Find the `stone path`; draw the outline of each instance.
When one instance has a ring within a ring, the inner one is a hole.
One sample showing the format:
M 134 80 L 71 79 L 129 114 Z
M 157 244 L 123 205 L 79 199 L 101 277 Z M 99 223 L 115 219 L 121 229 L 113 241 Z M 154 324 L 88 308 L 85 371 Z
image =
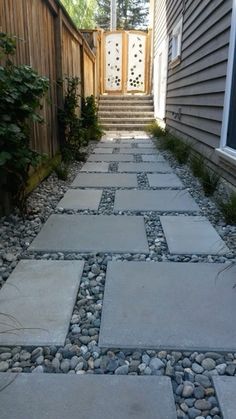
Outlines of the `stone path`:
M 79 419 L 90 419 L 94 418 L 99 419 L 176 419 L 174 400 L 172 393 L 170 379 L 161 377 L 140 377 L 104 376 L 87 376 L 51 374 L 40 375 L 36 374 L 14 376 L 14 374 L 0 374 L 0 388 L 7 386 L 0 394 L 1 408 L 1 419 L 26 419 L 30 418 L 37 419 Z
M 235 267 L 228 264 L 217 263 L 219 258 L 226 260 L 229 249 L 211 224 L 170 165 L 156 149 L 151 139 L 144 136 L 125 138 L 125 133 L 122 138 L 106 137 L 97 145 L 68 190 L 28 249 L 28 259 L 20 262 L 0 292 L 1 312 L 8 316 L 0 324 L 0 346 L 14 346 L 14 357 L 18 354 L 17 345 L 35 348 L 36 353 L 56 353 L 56 357 L 48 355 L 49 372 L 69 372 L 72 364 L 71 374 L 0 374 L 0 401 L 3 418 L 25 419 L 33 409 L 35 418 L 78 418 L 78 410 L 83 418 L 156 419 L 220 419 L 220 414 L 210 376 L 227 369 L 223 353 L 236 352 L 236 335 L 235 322 L 236 312 Z M 236 405 L 230 403 L 235 396 L 235 378 L 229 381 L 223 379 L 213 380 L 225 419 L 234 419 Z M 81 356 L 72 357 L 64 347 L 70 340 L 71 333 Z M 6 371 L 10 349 L 0 350 L 0 371 Z M 168 257 L 166 261 L 159 262 L 158 253 L 161 246 L 165 246 Z M 82 375 L 84 363 L 91 365 L 92 375 Z M 41 370 L 42 354 L 36 360 L 35 372 Z M 67 354 L 63 367 L 60 361 L 64 350 Z M 87 266 L 90 260 L 100 263 L 92 263 L 92 270 Z M 172 381 L 177 411 L 175 407 L 170 377 Z M 138 377 L 137 370 L 142 375 L 156 375 L 148 377 Z M 100 359 L 101 352 L 105 354 L 106 362 Z M 62 346 L 60 353 L 52 348 Z M 203 357 L 197 352 L 208 352 Z M 26 366 L 30 355 L 25 358 Z M 130 355 L 133 361 L 126 361 Z M 105 294 L 101 292 L 105 284 Z

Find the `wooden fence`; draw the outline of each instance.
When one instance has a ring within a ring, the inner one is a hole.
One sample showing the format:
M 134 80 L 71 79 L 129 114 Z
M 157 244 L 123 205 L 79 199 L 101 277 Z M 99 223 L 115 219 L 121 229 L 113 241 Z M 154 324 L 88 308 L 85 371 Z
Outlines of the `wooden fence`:
M 41 75 L 48 77 L 50 81 L 50 87 L 48 95 L 43 104 L 42 115 L 44 119 L 44 124 L 35 124 L 32 133 L 32 145 L 35 150 L 45 153 L 50 157 L 55 156 L 59 148 L 59 137 L 57 111 L 63 104 L 64 90 L 57 82 L 67 76 L 77 76 L 81 80 L 80 93 L 85 96 L 99 94 L 99 82 L 100 78 L 99 71 L 100 67 L 96 60 L 95 50 L 100 54 L 99 32 L 93 36 L 93 51 L 85 37 L 77 29 L 58 0 L 0 0 L 0 30 L 17 37 L 17 44 L 16 63 L 31 65 Z

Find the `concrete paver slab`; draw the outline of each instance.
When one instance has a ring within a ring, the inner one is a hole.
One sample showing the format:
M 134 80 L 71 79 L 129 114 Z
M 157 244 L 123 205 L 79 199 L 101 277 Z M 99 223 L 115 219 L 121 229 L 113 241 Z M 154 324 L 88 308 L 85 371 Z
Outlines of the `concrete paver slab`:
M 224 419 L 236 419 L 236 377 L 231 377 L 223 376 L 219 377 L 213 376 L 213 384 L 215 388 L 217 397 L 218 399 L 222 414 Z
M 100 142 L 98 143 L 98 147 L 103 149 L 104 148 L 112 148 L 117 147 L 116 141 L 110 141 L 108 142 Z
M 71 317 L 79 286 L 84 264 L 82 261 L 57 261 L 35 260 L 21 260 L 3 287 L 0 292 L 0 297 L 1 313 L 4 313 L 4 318 L 0 313 L 0 344 L 5 346 L 9 345 L 32 346 L 64 345 L 70 323 Z M 10 317 L 6 321 L 6 316 Z
M 150 187 L 158 187 L 179 188 L 183 187 L 183 185 L 181 181 L 178 176 L 177 176 L 173 173 L 169 173 L 171 174 L 149 174 L 147 175 Z
M 148 253 L 149 250 L 147 240 L 144 221 L 143 217 L 96 215 L 51 215 L 36 238 L 35 238 L 30 247 L 30 250 L 45 251 L 64 251 L 87 252 L 111 252 L 124 253 L 128 252 L 135 253 Z
M 127 154 L 123 155 L 119 153 L 115 153 L 117 154 L 106 154 L 91 154 L 87 161 L 90 162 L 96 162 L 100 161 L 107 162 L 130 162 L 134 161 L 134 156 L 131 154 Z
M 61 208 L 75 210 L 87 210 L 85 209 L 94 210 L 98 210 L 102 195 L 102 190 L 97 190 L 93 189 L 87 190 L 79 190 L 71 189 L 73 190 L 68 190 L 57 206 L 57 208 Z
M 135 172 L 136 173 L 143 172 L 152 173 L 150 172 L 163 173 L 167 173 L 172 172 L 172 170 L 168 163 L 164 163 L 160 162 L 160 163 L 145 162 L 143 163 L 119 163 L 118 168 L 118 172 L 124 172 L 131 173 Z
M 235 327 L 236 307 L 235 301 L 236 293 L 235 286 L 236 266 L 229 269 L 225 269 L 227 265 L 207 263 L 155 262 L 112 262 L 108 265 L 103 306 L 99 345 L 106 348 L 146 348 L 193 351 L 223 351 L 230 352 L 236 350 L 236 331 Z
M 94 149 L 93 152 L 95 154 L 112 154 L 114 149 L 112 148 L 104 148 L 98 147 Z
M 155 149 L 143 147 L 135 148 L 124 148 L 123 146 L 119 148 L 119 153 L 124 154 L 150 154 L 152 155 L 156 153 L 158 151 Z
M 103 163 L 105 162 L 97 163 L 93 163 L 95 162 L 90 163 L 90 162 L 84 164 L 81 169 L 81 172 L 91 172 L 104 173 L 108 172 L 109 168 L 109 163 Z
M 165 234 L 169 250 L 171 254 L 217 254 L 219 255 L 227 253 L 229 249 L 211 224 L 205 217 L 193 216 L 180 217 L 174 216 L 160 216 L 162 226 Z
M 137 178 L 136 174 L 109 173 L 106 174 L 82 173 L 77 176 L 72 184 L 73 187 L 105 187 L 109 188 L 110 187 L 125 187 L 130 188 L 138 186 Z
M 132 190 L 128 191 L 122 190 L 116 192 L 115 198 L 114 211 L 126 210 L 149 211 L 161 211 L 170 212 L 174 211 L 189 212 L 198 211 L 200 210 L 198 206 L 188 192 L 184 190 L 179 191 L 169 190 Z
M 170 378 L 164 377 L 143 377 L 104 375 L 87 375 L 81 376 L 77 375 L 57 374 L 6 374 L 0 373 L 0 386 L 2 390 L 0 394 L 1 414 L 1 419 L 24 419 L 28 418 L 37 419 L 80 419 L 89 419 L 93 418 L 100 419 L 147 419 L 176 419 L 176 411 Z
M 135 139 L 131 140 L 120 140 L 119 144 L 121 145 L 119 146 L 122 146 L 126 144 L 135 144 L 137 146 L 145 147 L 146 144 L 149 148 L 149 146 L 153 146 L 153 142 L 150 140 L 146 140 Z
M 142 155 L 142 160 L 145 162 L 166 162 L 166 161 L 162 155 L 154 153 L 156 154 L 150 154 Z
M 145 148 L 150 149 L 157 150 L 157 148 L 155 147 L 153 143 L 145 143 Z M 137 146 L 139 148 L 144 148 L 144 147 L 143 143 L 138 143 Z

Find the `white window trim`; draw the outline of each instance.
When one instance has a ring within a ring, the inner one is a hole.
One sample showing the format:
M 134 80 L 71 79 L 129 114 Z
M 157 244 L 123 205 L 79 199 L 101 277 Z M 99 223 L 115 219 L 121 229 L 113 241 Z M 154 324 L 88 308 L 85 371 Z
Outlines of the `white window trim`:
M 182 39 L 183 21 L 183 17 L 181 17 L 173 29 L 172 34 L 172 60 L 171 62 L 173 63 L 181 57 L 182 45 Z M 177 50 L 175 54 L 174 53 L 174 37 L 177 41 Z
M 231 92 L 234 64 L 234 55 L 236 52 L 236 0 L 233 0 L 232 13 L 231 29 L 230 36 L 230 41 L 228 57 L 227 76 L 226 80 L 225 97 L 224 102 L 223 117 L 221 135 L 220 148 L 216 149 L 217 153 L 228 160 L 229 160 L 236 165 L 236 150 L 233 149 L 227 146 L 227 139 L 229 119 L 230 112 Z

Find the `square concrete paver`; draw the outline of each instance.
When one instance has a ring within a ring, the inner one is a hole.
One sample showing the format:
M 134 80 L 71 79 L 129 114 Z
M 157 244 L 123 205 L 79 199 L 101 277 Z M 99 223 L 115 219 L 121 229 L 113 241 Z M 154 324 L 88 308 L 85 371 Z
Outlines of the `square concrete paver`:
M 157 151 L 156 149 L 148 148 L 139 148 L 135 147 L 131 148 L 124 148 L 123 146 L 119 148 L 119 153 L 124 154 L 141 154 L 139 155 L 146 154 L 150 154 L 152 155 L 156 153 Z
M 216 231 L 207 219 L 203 217 L 193 216 L 185 216 L 187 217 L 179 216 L 163 216 L 160 218 L 170 253 L 173 254 L 217 254 L 219 255 L 227 253 L 229 249 Z
M 131 154 L 127 154 L 123 155 L 119 153 L 117 153 L 115 154 L 92 154 L 90 155 L 87 161 L 90 162 L 97 162 L 101 161 L 106 162 L 130 162 L 134 161 L 134 156 Z
M 107 142 L 99 142 L 98 145 L 99 148 L 112 148 L 117 147 L 117 145 L 116 141 L 111 141 Z
M 75 210 L 87 210 L 85 209 L 94 210 L 98 210 L 100 202 L 102 195 L 102 190 L 79 190 L 71 189 L 73 190 L 68 190 L 57 206 L 57 208 L 61 208 Z
M 119 146 L 122 147 L 126 145 L 127 144 L 132 144 L 136 146 L 137 147 L 142 147 L 142 148 L 147 146 L 148 148 L 152 146 L 153 148 L 153 143 L 150 141 L 141 140 L 143 141 L 139 140 L 128 140 L 122 141 L 122 139 L 119 143 Z
M 135 173 L 144 172 L 154 172 L 167 173 L 172 172 L 172 170 L 168 163 L 161 163 L 163 162 L 157 163 L 151 163 L 153 162 L 147 163 L 134 163 L 130 162 L 132 163 L 119 163 L 118 168 L 118 172 L 137 172 Z
M 213 376 L 213 384 L 215 388 L 216 392 L 216 396 L 217 396 L 223 417 L 223 419 L 236 419 L 236 377 L 229 377 L 223 376 L 219 377 Z
M 30 250 L 47 251 L 63 251 L 90 252 L 145 253 L 149 251 L 146 234 L 144 221 L 143 217 L 125 216 L 91 215 L 51 215 L 36 238 L 35 238 L 30 247 Z
M 94 149 L 93 152 L 95 154 L 112 154 L 114 149 L 112 148 L 104 148 L 98 147 Z
M 151 148 L 149 149 L 157 150 L 157 149 L 154 145 L 153 143 L 140 143 L 136 146 L 139 148 L 143 148 L 144 147 L 148 149 Z M 146 145 L 143 145 L 144 144 Z
M 225 269 L 228 265 L 206 263 L 156 262 L 113 262 L 108 264 L 99 341 L 99 346 L 107 348 L 144 348 L 193 351 L 222 351 L 231 352 L 236 350 L 236 330 L 235 326 L 236 310 L 236 291 L 235 287 L 236 267 Z
M 182 191 L 166 190 L 132 190 L 128 191 L 122 190 L 123 191 L 116 191 L 114 209 L 115 211 L 126 210 L 149 211 L 176 211 L 187 212 L 198 211 L 200 210 L 198 206 L 188 192 L 183 190 Z
M 105 187 L 109 188 L 110 187 L 128 187 L 126 188 L 138 187 L 137 176 L 136 174 L 130 174 L 112 173 L 102 174 L 86 173 L 82 173 L 77 176 L 72 184 L 73 187 Z
M 164 187 L 173 188 L 181 188 L 184 186 L 183 185 L 180 179 L 173 173 L 169 173 L 171 174 L 149 174 L 147 175 L 150 187 L 160 187 L 160 188 Z
M 14 374 L 0 373 L 0 389 L 1 419 L 73 419 L 176 419 L 176 412 L 172 388 L 170 379 L 166 377 L 143 377 L 108 375 L 85 375 L 81 376 L 74 374 Z
M 142 155 L 142 160 L 145 162 L 166 162 L 166 161 L 162 155 L 154 153 L 156 154 L 150 154 Z
M 89 162 L 84 164 L 81 169 L 81 172 L 97 172 L 104 173 L 108 172 L 109 168 L 109 163 L 99 162 L 100 163 Z
M 74 305 L 76 299 L 84 264 L 84 262 L 78 261 L 57 261 L 35 260 L 21 260 L 0 291 L 0 303 L 1 309 L 0 320 L 0 345 L 40 346 L 47 345 L 64 345 L 69 326 Z

